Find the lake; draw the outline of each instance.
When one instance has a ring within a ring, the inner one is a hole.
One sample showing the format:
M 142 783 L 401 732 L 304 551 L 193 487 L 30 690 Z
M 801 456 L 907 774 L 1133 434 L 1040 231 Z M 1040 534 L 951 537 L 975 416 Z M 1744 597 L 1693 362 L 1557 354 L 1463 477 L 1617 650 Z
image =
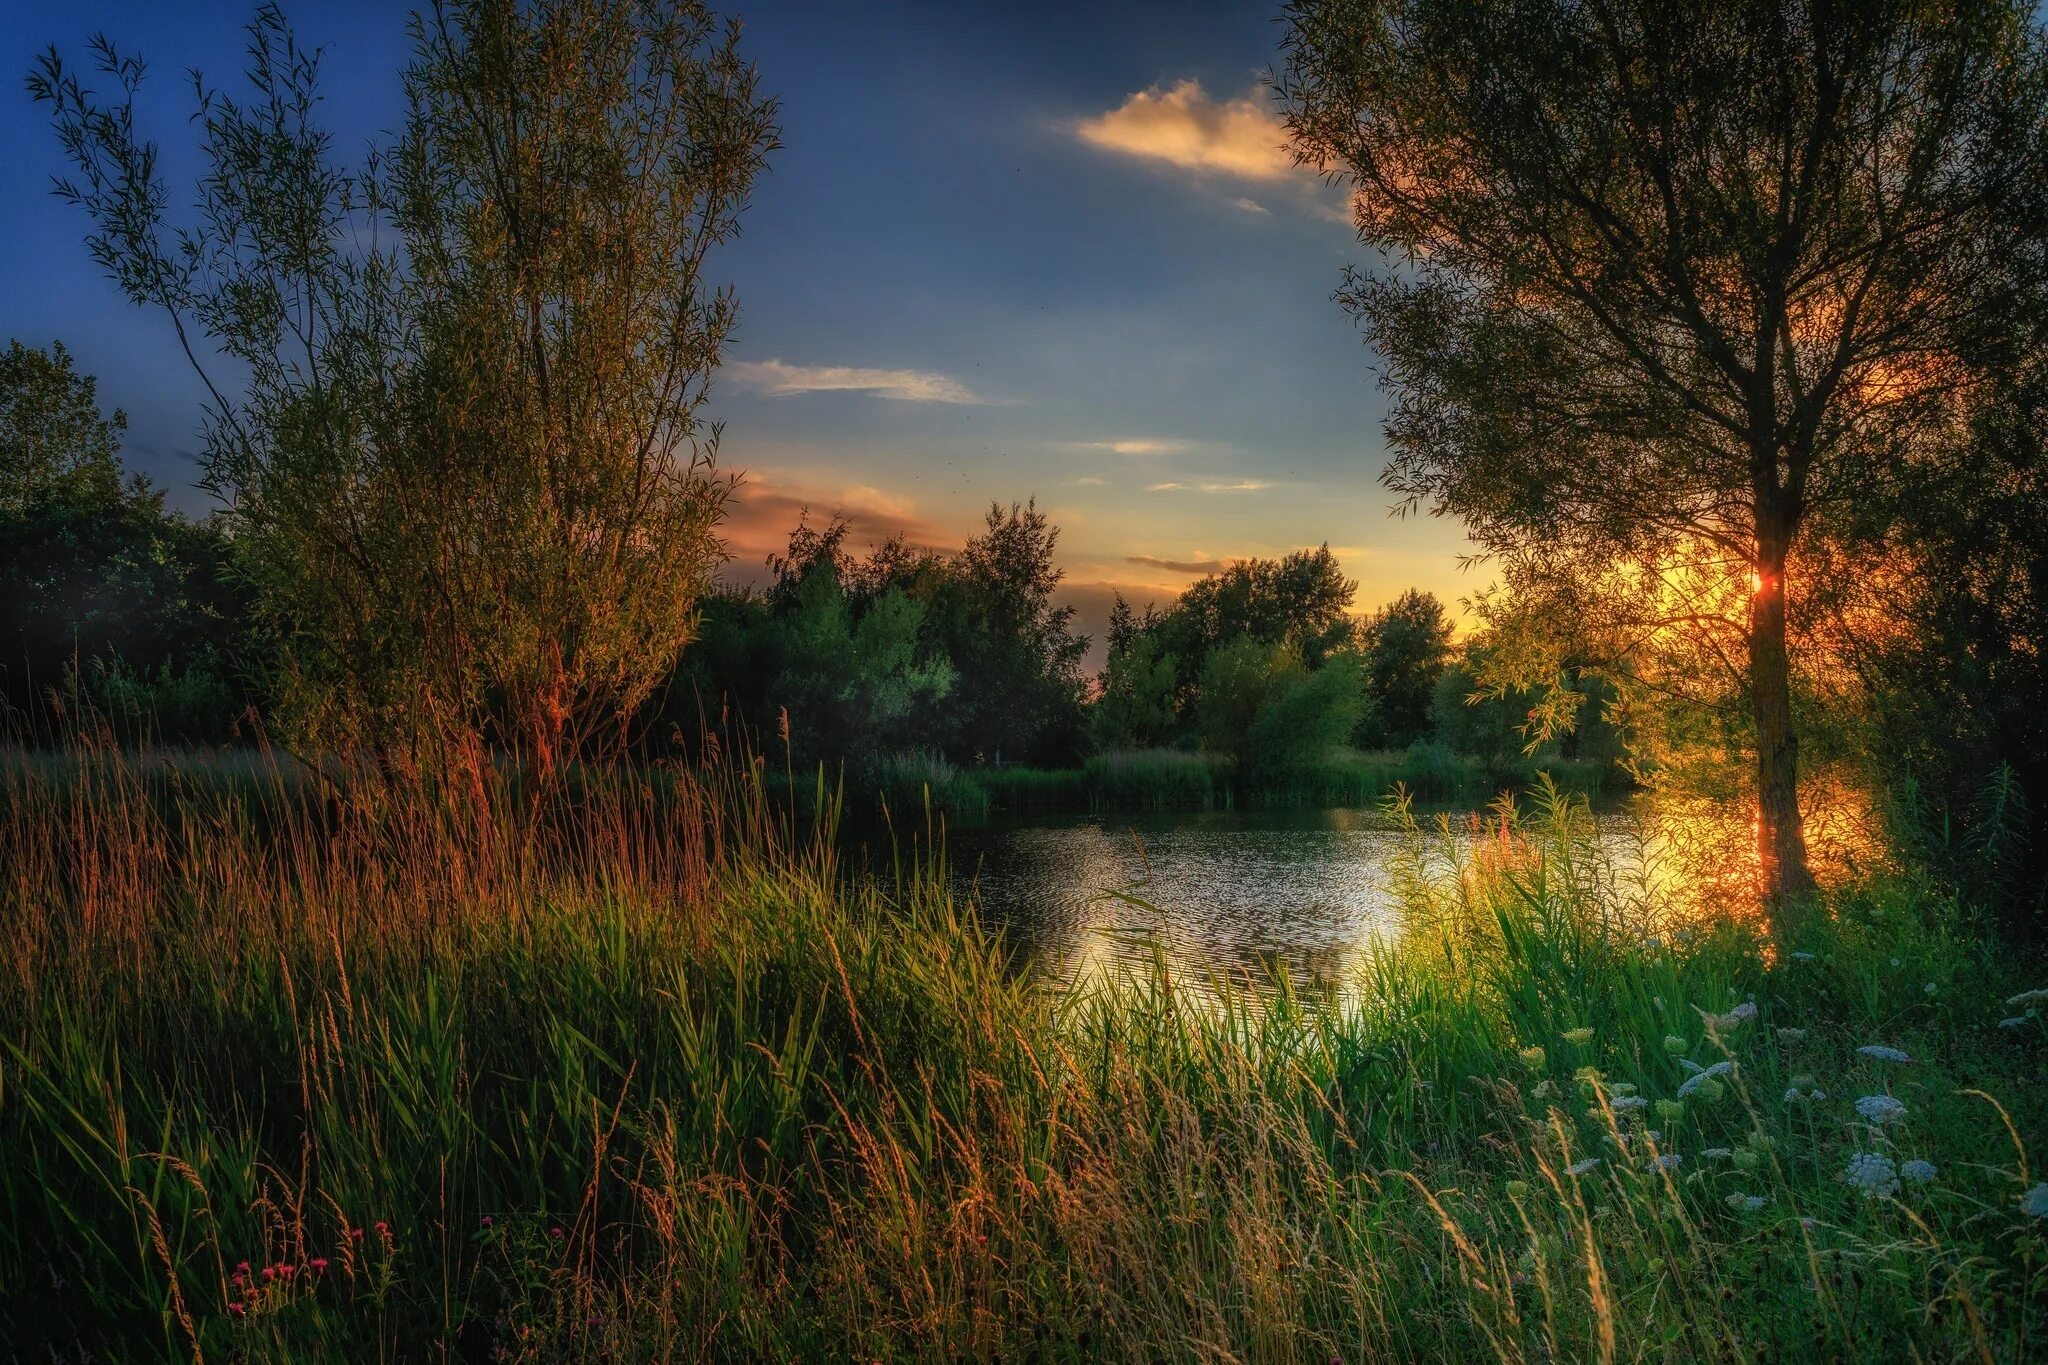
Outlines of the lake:
M 1184 980 L 1198 980 L 1212 972 L 1265 974 L 1282 964 L 1297 982 L 1336 984 L 1350 979 L 1357 958 L 1374 935 L 1395 928 L 1384 865 L 1404 836 L 1383 812 L 1367 809 L 1175 812 L 1043 818 L 954 829 L 947 838 L 955 885 L 978 896 L 985 922 L 1003 928 L 1023 955 L 1058 980 L 1071 981 L 1126 967 L 1147 968 L 1157 954 Z

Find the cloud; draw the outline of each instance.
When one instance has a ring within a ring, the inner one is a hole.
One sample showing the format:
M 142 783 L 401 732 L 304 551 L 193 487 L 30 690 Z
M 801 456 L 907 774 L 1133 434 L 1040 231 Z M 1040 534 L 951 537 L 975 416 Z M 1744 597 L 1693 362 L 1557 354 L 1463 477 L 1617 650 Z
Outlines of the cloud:
M 1192 484 L 1172 481 L 1146 485 L 1146 492 L 1168 492 L 1185 491 L 1215 494 L 1260 491 L 1270 487 L 1270 483 L 1258 480 L 1240 480 L 1231 482 L 1213 481 Z
M 1150 455 L 1176 453 L 1185 449 L 1187 444 L 1183 441 L 1145 438 L 1073 442 L 1075 448 L 1105 450 L 1118 454 L 1133 455 Z
M 1234 206 L 1246 212 L 1255 214 L 1266 215 L 1270 213 L 1268 209 L 1257 201 L 1247 197 L 1239 197 L 1231 201 Z
M 1211 558 L 1199 558 L 1187 560 L 1173 560 L 1147 555 L 1132 555 L 1125 558 L 1126 563 L 1184 574 L 1205 575 L 1222 572 L 1233 562 Z
M 726 367 L 727 375 L 741 385 L 772 396 L 781 397 L 817 392 L 862 392 L 893 400 L 951 404 L 981 404 L 991 401 L 976 395 L 956 380 L 934 372 L 836 366 L 812 366 L 790 365 L 777 358 L 756 362 L 737 362 Z
M 1257 90 L 1221 103 L 1209 95 L 1197 80 L 1187 78 L 1164 90 L 1157 86 L 1131 94 L 1119 107 L 1079 122 L 1075 129 L 1081 139 L 1098 147 L 1136 157 L 1161 161 L 1198 173 L 1220 173 L 1258 181 L 1290 180 L 1305 174 L 1289 154 L 1287 130 Z
M 1096 476 L 1085 476 L 1075 480 L 1076 485 L 1091 487 L 1104 485 L 1107 481 L 1103 478 Z
M 926 518 L 913 502 L 867 485 L 833 487 L 783 481 L 757 471 L 744 476 L 729 505 L 720 533 L 733 557 L 726 573 L 734 581 L 752 583 L 766 582 L 765 560 L 769 554 L 785 551 L 790 533 L 806 515 L 811 526 L 821 529 L 840 516 L 852 523 L 851 547 L 864 547 L 898 535 L 913 548 L 958 549 L 962 536 Z

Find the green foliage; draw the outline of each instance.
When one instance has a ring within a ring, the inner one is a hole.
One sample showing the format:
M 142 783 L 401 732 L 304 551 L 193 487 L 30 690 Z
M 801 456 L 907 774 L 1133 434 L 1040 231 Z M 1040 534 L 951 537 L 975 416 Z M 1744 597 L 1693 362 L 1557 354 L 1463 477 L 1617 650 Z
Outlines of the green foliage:
M 89 249 L 135 303 L 169 312 L 209 388 L 206 479 L 232 508 L 238 550 L 280 654 L 281 704 L 298 734 L 341 749 L 369 748 L 396 770 L 480 762 L 485 738 L 521 753 L 541 775 L 616 729 L 672 667 L 721 552 L 713 535 L 727 485 L 714 469 L 716 433 L 699 415 L 735 306 L 703 273 L 708 250 L 729 238 L 774 137 L 774 108 L 707 7 L 612 0 L 455 0 L 415 19 L 402 129 L 360 168 L 343 167 L 318 122 L 319 59 L 268 5 L 250 23 L 248 96 L 199 87 L 197 116 L 204 164 L 195 223 L 172 225 L 156 147 L 137 132 L 133 108 L 145 66 L 99 41 L 94 53 L 115 94 L 103 101 L 50 52 L 30 78 L 78 178 L 59 187 L 92 221 Z M 246 378 L 231 394 L 200 363 L 202 337 Z
M 1250 777 L 1291 774 L 1311 769 L 1344 748 L 1370 706 L 1359 656 L 1346 652 L 1328 656 L 1320 668 L 1304 674 L 1279 676 L 1249 726 L 1246 769 Z
M 96 707 L 130 736 L 152 730 L 159 738 L 210 741 L 225 738 L 244 702 L 234 678 L 234 655 L 247 656 L 246 600 L 231 570 L 232 547 L 218 522 L 196 522 L 165 510 L 163 495 L 138 477 L 124 482 L 116 452 L 123 418 L 100 418 L 91 377 L 77 375 L 60 345 L 49 355 L 14 344 L 0 359 L 0 576 L 0 697 L 14 713 L 12 723 L 33 733 L 52 732 L 63 712 Z
M 1451 656 L 1452 627 L 1441 602 L 1431 594 L 1410 589 L 1358 627 L 1358 636 L 1366 687 L 1375 704 L 1365 715 L 1355 738 L 1359 748 L 1401 748 L 1428 738 L 1433 730 L 1432 710 L 1437 684 Z

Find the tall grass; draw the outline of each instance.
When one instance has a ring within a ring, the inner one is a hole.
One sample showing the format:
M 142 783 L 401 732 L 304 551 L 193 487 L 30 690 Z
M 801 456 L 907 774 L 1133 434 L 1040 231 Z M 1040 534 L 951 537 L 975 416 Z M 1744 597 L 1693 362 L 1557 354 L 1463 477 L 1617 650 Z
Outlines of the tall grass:
M 1270 984 L 1188 991 L 1162 969 L 1061 994 L 1015 975 L 930 857 L 906 855 L 872 878 L 837 865 L 829 793 L 814 825 L 776 814 L 759 769 L 592 786 L 545 818 L 501 797 L 258 803 L 245 789 L 150 801 L 128 760 L 98 755 L 65 783 L 15 768 L 0 813 L 0 1324 L 19 1359 L 1201 1358 L 1271 1360 L 2026 1356 L 2048 1327 L 2041 1230 L 2020 1202 L 2039 1177 L 2041 1023 L 2001 1001 L 2024 985 L 1951 904 L 1897 881 L 1844 893 L 1812 960 L 1779 959 L 1734 925 L 1674 933 L 1645 882 L 1587 836 L 1582 809 L 1552 793 L 1477 844 L 1416 823 L 1395 874 L 1410 923 L 1349 1004 Z M 1934 1181 L 1858 1188 L 1840 1179 L 1855 1154 L 1938 1165 Z M 1887 1092 L 1906 1113 L 1880 1125 L 1849 1102 Z M 1910 1064 L 1860 1055 L 1866 1043 L 1902 1048 Z

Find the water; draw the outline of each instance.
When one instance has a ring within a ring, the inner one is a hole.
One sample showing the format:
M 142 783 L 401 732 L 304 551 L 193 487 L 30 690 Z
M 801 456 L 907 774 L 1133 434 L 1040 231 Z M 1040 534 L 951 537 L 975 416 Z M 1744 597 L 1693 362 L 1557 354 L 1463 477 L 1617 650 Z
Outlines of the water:
M 947 842 L 957 886 L 977 893 L 985 922 L 1002 927 L 1021 955 L 1058 980 L 1071 981 L 1165 961 L 1183 981 L 1246 973 L 1259 980 L 1281 966 L 1301 984 L 1337 985 L 1346 982 L 1371 939 L 1396 927 L 1386 874 L 1387 860 L 1404 837 L 1384 814 L 1372 808 L 1053 817 L 953 830 Z

